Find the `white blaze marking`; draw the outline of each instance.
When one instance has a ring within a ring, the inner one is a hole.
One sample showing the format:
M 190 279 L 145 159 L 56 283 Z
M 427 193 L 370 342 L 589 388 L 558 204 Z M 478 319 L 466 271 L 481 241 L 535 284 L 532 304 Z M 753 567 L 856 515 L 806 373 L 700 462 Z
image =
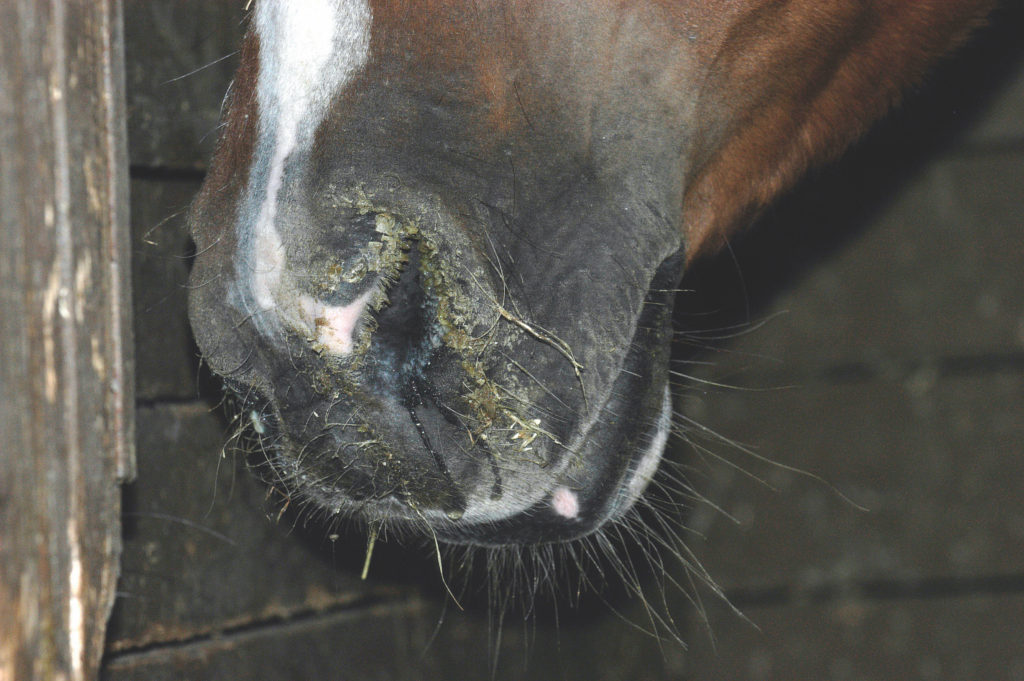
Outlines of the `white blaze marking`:
M 255 25 L 259 40 L 259 73 L 257 87 L 260 125 L 258 150 L 272 150 L 266 170 L 264 192 L 255 221 L 252 245 L 252 292 L 258 306 L 265 311 L 286 302 L 290 296 L 281 296 L 287 257 L 276 225 L 278 197 L 283 185 L 285 164 L 292 153 L 308 147 L 333 98 L 341 91 L 353 74 L 365 64 L 369 54 L 371 14 L 367 0 L 260 0 L 255 11 Z M 329 322 L 330 329 L 325 346 L 351 347 L 351 337 L 342 340 L 338 335 L 355 328 L 350 314 L 340 313 L 340 318 Z M 335 309 L 322 306 L 329 313 L 323 316 L 330 320 Z M 258 194 L 260 187 L 249 187 L 252 193 Z
M 551 498 L 551 506 L 558 515 L 570 519 L 577 518 L 579 511 L 579 503 L 577 494 L 564 486 L 559 486 L 553 492 Z
M 265 203 L 261 213 L 261 221 L 257 226 L 255 237 L 255 262 L 252 285 L 253 293 L 258 305 L 265 310 L 275 306 L 274 291 L 278 288 L 285 258 L 284 250 L 277 232 L 272 223 L 273 212 Z M 265 228 L 261 228 L 263 224 L 264 213 L 269 210 L 271 223 Z

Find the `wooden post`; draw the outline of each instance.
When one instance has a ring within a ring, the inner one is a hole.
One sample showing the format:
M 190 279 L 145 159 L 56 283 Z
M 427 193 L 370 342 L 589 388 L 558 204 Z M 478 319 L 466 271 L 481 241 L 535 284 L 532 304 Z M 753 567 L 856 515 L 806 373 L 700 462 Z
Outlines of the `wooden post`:
M 85 680 L 95 677 L 103 647 L 106 622 L 114 597 L 120 551 L 120 482 L 133 475 L 133 384 L 130 309 L 126 144 L 123 87 L 123 47 L 120 0 L 0 0 L 0 680 L 54 679 Z

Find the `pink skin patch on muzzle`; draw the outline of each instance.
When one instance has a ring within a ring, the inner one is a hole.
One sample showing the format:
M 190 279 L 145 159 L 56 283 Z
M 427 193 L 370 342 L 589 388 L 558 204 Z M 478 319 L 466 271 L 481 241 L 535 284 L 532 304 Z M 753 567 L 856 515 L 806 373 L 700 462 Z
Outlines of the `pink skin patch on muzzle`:
M 553 491 L 551 498 L 551 505 L 556 514 L 567 519 L 573 519 L 577 517 L 579 513 L 579 504 L 577 494 L 566 487 L 560 486 Z
M 315 341 L 323 351 L 336 355 L 348 355 L 354 348 L 355 333 L 360 317 L 367 306 L 373 293 L 372 288 L 351 303 L 341 306 L 331 306 L 308 296 L 303 296 L 300 301 L 304 318 L 312 322 L 311 326 L 315 329 L 314 335 Z

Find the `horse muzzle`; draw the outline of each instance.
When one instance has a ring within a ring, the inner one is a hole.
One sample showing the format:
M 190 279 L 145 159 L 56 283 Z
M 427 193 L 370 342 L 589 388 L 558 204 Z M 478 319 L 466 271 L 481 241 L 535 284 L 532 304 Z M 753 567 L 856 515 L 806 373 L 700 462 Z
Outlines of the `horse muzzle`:
M 283 193 L 274 235 L 240 226 L 232 249 L 200 252 L 193 272 L 192 323 L 206 360 L 238 398 L 260 441 L 252 463 L 266 482 L 318 512 L 432 534 L 443 541 L 484 545 L 525 544 L 565 541 L 589 534 L 632 507 L 655 469 L 668 429 L 667 371 L 673 290 L 684 266 L 681 250 L 671 254 L 653 269 L 642 291 L 631 278 L 595 276 L 592 261 L 566 268 L 520 263 L 522 253 L 501 244 L 488 214 L 469 219 L 436 196 L 386 187 L 339 190 L 334 185 L 311 192 Z

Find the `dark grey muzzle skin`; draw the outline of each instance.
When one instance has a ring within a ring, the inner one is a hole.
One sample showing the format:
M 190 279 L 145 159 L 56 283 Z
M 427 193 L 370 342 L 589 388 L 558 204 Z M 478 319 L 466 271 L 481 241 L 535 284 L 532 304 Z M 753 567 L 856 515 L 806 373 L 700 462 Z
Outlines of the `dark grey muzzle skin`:
M 349 354 L 328 351 L 283 308 L 262 309 L 253 298 L 252 224 L 271 150 L 254 148 L 246 182 L 227 183 L 214 171 L 190 216 L 197 252 L 191 280 L 190 318 L 205 360 L 242 402 L 264 443 L 258 470 L 268 483 L 327 517 L 351 516 L 451 542 L 493 546 L 560 542 L 588 535 L 630 508 L 651 471 L 638 470 L 665 412 L 673 294 L 685 264 L 679 225 L 681 165 L 656 118 L 637 105 L 602 114 L 586 140 L 556 106 L 531 105 L 498 130 L 475 103 L 458 98 L 460 82 L 411 83 L 401 73 L 372 77 L 372 69 L 336 100 L 312 147 L 286 160 L 276 223 L 286 256 L 285 274 L 297 292 L 331 305 L 345 305 L 372 291 Z M 532 103 L 550 102 L 544 89 L 522 95 Z

